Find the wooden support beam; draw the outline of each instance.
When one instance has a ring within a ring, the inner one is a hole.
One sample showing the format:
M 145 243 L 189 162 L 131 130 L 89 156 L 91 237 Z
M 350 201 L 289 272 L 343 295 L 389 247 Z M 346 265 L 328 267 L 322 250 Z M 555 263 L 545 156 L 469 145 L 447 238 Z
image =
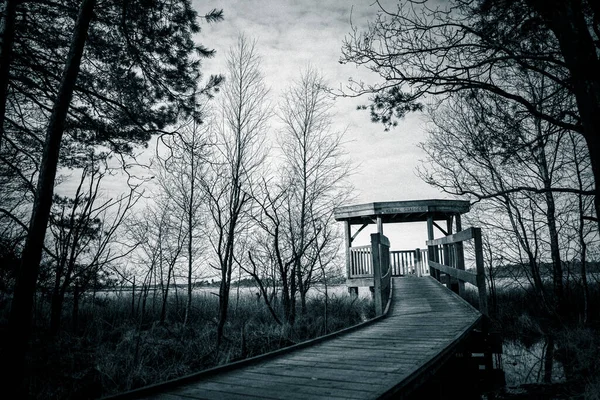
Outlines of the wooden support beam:
M 447 234 L 452 234 L 453 228 L 453 216 L 449 216 L 446 221 L 447 229 Z
M 417 277 L 421 277 L 423 273 L 423 261 L 421 258 L 421 251 L 418 247 L 415 251 L 415 270 Z
M 380 253 L 380 242 L 381 234 L 371 234 L 371 251 L 373 270 L 374 288 L 373 290 L 376 316 L 382 315 L 383 311 L 384 305 L 382 301 L 382 288 L 381 283 L 382 273 L 382 269 Z
M 346 262 L 347 278 L 350 278 L 351 274 L 351 246 L 353 238 L 352 239 L 351 232 L 351 225 L 349 221 L 345 221 L 344 228 L 345 226 L 344 239 L 345 237 L 346 258 Z
M 433 216 L 429 215 L 427 219 L 427 225 L 428 243 L 427 241 L 428 247 L 428 260 L 434 261 L 435 254 L 435 250 L 436 251 L 434 246 L 429 244 L 429 242 L 434 240 L 433 223 Z M 435 270 L 430 267 L 429 268 L 430 275 L 435 277 L 434 272 L 435 274 Z
M 450 233 L 447 232 L 442 228 L 432 219 L 432 223 L 434 227 L 435 226 L 439 231 L 443 233 L 444 236 L 446 236 Z
M 383 235 L 383 223 L 382 218 L 381 216 L 377 216 L 377 232 L 382 235 Z
M 475 258 L 477 274 L 477 283 L 479 298 L 479 310 L 485 317 L 489 316 L 488 310 L 486 285 L 485 278 L 485 274 L 483 252 L 482 245 L 481 228 L 472 228 L 474 231 L 474 242 Z
M 456 244 L 450 244 L 448 245 L 444 245 L 445 249 L 445 264 L 450 266 L 456 268 L 455 252 Z M 460 282 L 457 278 L 450 276 L 448 284 L 449 288 L 456 293 L 459 293 L 459 282 Z M 453 216 L 451 216 L 446 219 L 446 225 L 448 234 L 452 234 L 453 228 Z
M 369 225 L 368 223 L 364 223 L 351 237 L 350 242 L 354 241 L 354 240 L 357 236 L 363 229 Z
M 460 270 L 465 270 L 464 251 L 464 247 L 462 242 L 457 242 L 455 246 L 456 252 L 456 268 Z M 462 231 L 461 215 L 456 213 L 455 218 L 455 226 L 456 232 Z M 459 280 L 458 285 L 458 292 L 460 296 L 464 298 L 465 294 L 465 288 L 464 283 Z

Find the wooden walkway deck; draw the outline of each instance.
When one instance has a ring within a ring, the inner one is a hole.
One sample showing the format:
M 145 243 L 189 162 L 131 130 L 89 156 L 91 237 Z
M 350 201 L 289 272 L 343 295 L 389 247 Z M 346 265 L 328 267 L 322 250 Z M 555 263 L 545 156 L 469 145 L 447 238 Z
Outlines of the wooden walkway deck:
M 438 368 L 480 320 L 481 314 L 459 297 L 430 277 L 406 277 L 393 279 L 393 302 L 387 317 L 365 327 L 313 345 L 232 370 L 200 377 L 197 381 L 189 382 L 160 393 L 158 386 L 153 393 L 135 397 L 152 398 L 168 400 L 183 399 L 315 399 L 319 398 L 372 399 L 408 392 Z

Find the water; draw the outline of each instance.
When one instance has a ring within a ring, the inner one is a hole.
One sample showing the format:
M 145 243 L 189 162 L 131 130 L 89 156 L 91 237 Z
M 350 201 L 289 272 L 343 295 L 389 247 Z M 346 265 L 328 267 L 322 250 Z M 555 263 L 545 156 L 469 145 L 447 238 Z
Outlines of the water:
M 503 368 L 505 372 L 506 387 L 516 387 L 520 385 L 542 382 L 544 371 L 544 359 L 546 344 L 543 340 L 529 347 L 527 347 L 520 342 L 508 341 L 503 342 Z M 553 364 L 552 382 L 558 382 L 565 381 L 564 371 L 561 364 L 555 360 Z

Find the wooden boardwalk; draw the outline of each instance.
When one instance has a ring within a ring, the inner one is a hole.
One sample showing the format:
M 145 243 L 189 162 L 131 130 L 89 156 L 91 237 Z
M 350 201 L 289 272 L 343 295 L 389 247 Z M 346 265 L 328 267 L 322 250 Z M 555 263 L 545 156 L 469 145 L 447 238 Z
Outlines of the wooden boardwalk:
M 407 392 L 419 384 L 438 368 L 480 320 L 481 314 L 458 296 L 430 277 L 394 278 L 392 306 L 386 317 L 362 328 L 303 348 L 216 374 L 201 375 L 195 380 L 164 390 L 159 386 L 131 397 L 171 400 L 180 399 L 309 399 L 313 398 L 374 399 Z

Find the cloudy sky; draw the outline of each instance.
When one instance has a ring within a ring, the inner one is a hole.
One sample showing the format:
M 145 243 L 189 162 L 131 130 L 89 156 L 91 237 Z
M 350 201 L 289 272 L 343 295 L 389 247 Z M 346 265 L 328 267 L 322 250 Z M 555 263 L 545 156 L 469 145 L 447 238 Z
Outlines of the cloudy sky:
M 266 84 L 270 87 L 274 102 L 289 82 L 299 76 L 301 69 L 310 63 L 321 71 L 332 87 L 345 86 L 349 78 L 374 82 L 378 78 L 364 68 L 339 63 L 343 39 L 351 30 L 351 23 L 358 27 L 364 27 L 376 14 L 378 7 L 372 0 L 356 1 L 338 0 L 226 0 L 207 2 L 194 0 L 194 5 L 200 14 L 206 14 L 211 8 L 223 9 L 225 18 L 222 22 L 210 25 L 204 24 L 197 42 L 217 51 L 216 57 L 204 63 L 204 74 L 224 73 L 226 53 L 241 33 L 257 41 L 257 50 L 261 57 Z M 393 130 L 385 133 L 382 125 L 370 122 L 368 111 L 356 111 L 357 104 L 367 104 L 367 98 L 338 98 L 336 102 L 334 123 L 340 131 L 346 129 L 346 150 L 357 168 L 350 180 L 356 189 L 356 203 L 434 198 L 445 198 L 443 194 L 422 182 L 415 174 L 415 169 L 425 154 L 416 146 L 423 138 L 424 117 L 417 115 L 410 115 Z M 424 245 L 425 227 L 420 225 L 414 231 L 414 226 L 403 226 L 385 232 L 399 231 L 404 248 L 411 248 Z M 364 238 L 368 238 L 368 234 L 360 234 Z

